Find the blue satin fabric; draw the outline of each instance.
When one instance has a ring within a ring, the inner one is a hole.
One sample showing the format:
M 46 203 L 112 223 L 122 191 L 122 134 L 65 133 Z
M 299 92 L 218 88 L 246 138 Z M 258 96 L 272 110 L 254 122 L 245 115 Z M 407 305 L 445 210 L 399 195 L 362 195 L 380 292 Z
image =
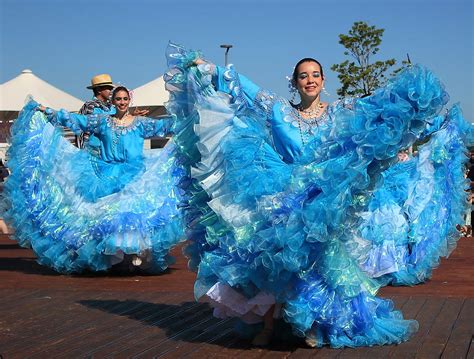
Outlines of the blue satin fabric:
M 136 117 L 133 123 L 126 127 L 116 126 L 110 114 L 106 113 L 101 113 L 90 115 L 83 115 L 71 113 L 64 110 L 56 111 L 49 110 L 47 117 L 52 124 L 58 124 L 70 128 L 78 133 L 83 132 L 89 132 L 99 141 L 98 154 L 89 154 L 81 151 L 77 155 L 82 160 L 70 162 L 74 165 L 85 164 L 92 170 L 84 170 L 82 174 L 74 171 L 80 175 L 76 179 L 78 190 L 87 200 L 94 201 L 99 198 L 118 191 L 131 181 L 134 177 L 145 169 L 143 162 L 143 151 L 144 139 L 155 136 L 164 136 L 170 133 L 173 122 L 172 118 L 168 116 L 162 119 L 155 119 L 143 117 Z M 88 157 L 88 162 L 83 158 Z
M 317 134 L 303 122 L 298 124 L 297 117 L 297 112 L 287 100 L 279 97 L 268 91 L 260 88 L 246 77 L 240 74 L 235 74 L 232 68 L 227 69 L 218 66 L 215 68 L 214 81 L 217 90 L 223 92 L 239 96 L 242 100 L 246 102 L 247 106 L 265 114 L 262 118 L 267 121 L 266 125 L 269 129 L 273 145 L 282 158 L 284 162 L 291 163 L 298 159 L 301 155 L 303 144 L 300 132 L 300 126 L 305 138 L 311 138 Z M 330 127 L 328 121 L 331 117 L 326 114 L 322 117 L 318 128 L 318 132 L 317 136 L 322 138 L 327 137 Z M 238 89 L 238 94 L 233 93 L 235 86 L 241 86 Z
M 191 168 L 191 179 L 186 188 L 193 195 L 188 205 L 186 215 L 190 244 L 185 251 L 190 257 L 190 267 L 198 271 L 194 294 L 198 299 L 217 283 L 229 286 L 248 298 L 253 298 L 259 292 L 271 293 L 283 307 L 283 316 L 297 335 L 315 337 L 318 345 L 328 344 L 333 347 L 393 344 L 407 340 L 417 329 L 417 321 L 405 320 L 390 301 L 374 296 L 383 282 L 371 275 L 363 264 L 363 255 L 381 243 L 366 238 L 364 247 L 358 237 L 357 228 L 363 233 L 362 214 L 367 212 L 374 192 L 382 186 L 383 172 L 393 164 L 399 150 L 440 129 L 446 120 L 439 113 L 448 100 L 448 95 L 434 74 L 422 66 L 414 66 L 404 71 L 371 96 L 360 99 L 345 99 L 330 105 L 326 116 L 318 128 L 302 128 L 309 142 L 302 144 L 296 114 L 288 101 L 260 88 L 230 67 L 213 69 L 210 65 L 192 66 L 194 60 L 202 55 L 170 43 L 167 52 L 169 69 L 165 76 L 166 85 L 170 93 L 169 111 L 178 116 L 176 142 Z M 452 136 L 457 148 L 463 148 L 462 138 Z M 460 209 L 464 199 L 457 196 L 452 199 Z M 462 162 L 459 157 L 451 165 L 461 166 Z M 457 216 L 455 212 L 446 223 Z M 462 168 L 454 174 L 458 178 Z
M 99 151 L 99 148 L 101 144 L 100 140 L 93 134 L 90 134 L 86 145 L 88 149 L 97 152 Z M 114 115 L 116 112 L 115 106 L 113 105 L 112 104 L 109 111 L 105 111 L 105 110 L 99 107 L 94 107 L 92 113 L 93 114 L 105 114 Z
M 93 132 L 101 141 L 101 158 L 94 157 L 88 151 L 77 149 L 63 138 L 59 129 L 52 126 L 44 115 L 36 110 L 37 104 L 31 100 L 24 108 L 12 128 L 11 146 L 8 151 L 10 175 L 5 185 L 5 195 L 8 209 L 4 217 L 15 229 L 15 239 L 23 246 L 33 248 L 40 264 L 47 265 L 62 273 L 106 270 L 119 261 L 123 254 L 135 254 L 143 257 L 147 268 L 151 273 L 164 271 L 173 260 L 168 253 L 170 248 L 183 239 L 183 224 L 179 207 L 184 198 L 179 186 L 185 177 L 184 169 L 172 141 L 164 149 L 142 152 L 143 138 L 168 132 L 172 119 L 162 121 L 138 117 L 133 124 L 125 128 L 114 128 L 107 114 L 87 116 L 49 111 L 49 121 L 70 127 L 77 132 L 87 130 Z

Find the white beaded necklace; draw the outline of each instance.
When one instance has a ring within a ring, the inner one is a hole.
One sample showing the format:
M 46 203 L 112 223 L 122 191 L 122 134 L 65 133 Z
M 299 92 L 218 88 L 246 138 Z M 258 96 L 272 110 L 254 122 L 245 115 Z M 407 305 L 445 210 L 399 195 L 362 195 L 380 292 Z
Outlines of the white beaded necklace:
M 112 116 L 113 132 L 112 143 L 112 147 L 114 151 L 115 151 L 120 138 L 127 126 L 125 126 L 126 124 L 126 118 L 131 114 L 127 111 L 121 118 L 116 117 L 116 115 Z
M 306 115 L 310 117 L 308 118 L 315 118 L 319 117 L 324 106 L 321 102 L 318 102 L 317 107 L 316 109 L 312 108 L 313 109 L 303 109 L 301 104 L 298 105 L 297 110 L 301 113 Z
M 126 122 L 126 118 L 131 114 L 128 112 L 127 112 L 120 118 L 116 117 L 116 114 L 114 117 L 113 115 L 114 123 L 115 124 L 119 126 L 124 126 Z
M 308 141 L 308 133 L 303 131 L 301 124 L 303 121 L 310 129 L 308 132 L 312 133 L 311 128 L 314 127 L 318 127 L 320 122 L 322 121 L 321 114 L 322 116 L 322 110 L 325 106 L 320 102 L 319 102 L 315 111 L 314 109 L 308 110 L 303 110 L 300 104 L 296 109 L 297 119 L 300 136 L 303 147 Z M 304 118 L 300 113 L 310 116 L 309 118 Z

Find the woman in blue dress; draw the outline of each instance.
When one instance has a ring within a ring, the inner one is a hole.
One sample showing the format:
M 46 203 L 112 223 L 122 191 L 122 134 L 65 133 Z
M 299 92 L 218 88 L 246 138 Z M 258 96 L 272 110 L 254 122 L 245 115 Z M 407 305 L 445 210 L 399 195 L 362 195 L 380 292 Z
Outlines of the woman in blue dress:
M 5 185 L 5 196 L 7 203 L 6 220 L 15 230 L 14 238 L 23 246 L 31 247 L 37 256 L 40 264 L 46 265 L 62 273 L 77 273 L 85 270 L 96 271 L 107 270 L 125 259 L 141 270 L 151 273 L 163 272 L 173 260 L 168 253 L 171 247 L 183 239 L 183 226 L 178 204 L 183 200 L 178 185 L 183 178 L 184 172 L 172 142 L 160 151 L 143 151 L 144 139 L 155 136 L 164 136 L 172 132 L 173 116 L 156 119 L 129 115 L 130 94 L 125 87 L 118 87 L 113 91 L 112 101 L 116 108 L 115 115 L 106 113 L 87 115 L 72 114 L 64 110 L 56 111 L 39 105 L 33 101 L 28 102 L 21 112 L 12 129 L 11 146 L 8 153 L 11 174 Z M 61 136 L 60 126 L 66 126 L 76 133 L 89 132 L 98 138 L 100 143 L 98 156 L 93 155 L 90 151 L 77 149 Z
M 195 287 L 196 299 L 207 295 L 218 318 L 237 317 L 249 324 L 264 322 L 263 330 L 253 339 L 256 345 L 267 345 L 273 334 L 273 318 L 281 317 L 291 325 L 294 334 L 304 337 L 310 346 L 329 345 L 333 347 L 393 344 L 407 340 L 418 328 L 417 321 L 404 320 L 391 301 L 376 297 L 376 292 L 383 283 L 365 272 L 362 256 L 370 251 L 372 243 L 361 242 L 353 229 L 360 226 L 374 191 L 381 186 L 381 173 L 393 163 L 399 151 L 408 147 L 424 135 L 434 123 L 453 123 L 455 134 L 463 119 L 452 113 L 442 120 L 437 116 L 449 98 L 437 77 L 421 66 L 411 67 L 369 97 L 358 99 L 345 99 L 330 105 L 320 100 L 320 93 L 324 83 L 323 69 L 315 59 L 302 59 L 295 67 L 292 82 L 302 98 L 300 104 L 294 104 L 259 87 L 244 76 L 236 73 L 233 67 L 222 68 L 202 61 L 199 53 L 171 44 L 167 53 L 169 68 L 164 80 L 171 95 L 168 110 L 178 118 L 176 140 L 192 168 L 188 192 L 193 195 L 187 214 L 190 266 L 198 272 Z M 458 165 L 462 165 L 462 158 L 457 156 Z M 463 193 L 463 187 L 454 190 Z

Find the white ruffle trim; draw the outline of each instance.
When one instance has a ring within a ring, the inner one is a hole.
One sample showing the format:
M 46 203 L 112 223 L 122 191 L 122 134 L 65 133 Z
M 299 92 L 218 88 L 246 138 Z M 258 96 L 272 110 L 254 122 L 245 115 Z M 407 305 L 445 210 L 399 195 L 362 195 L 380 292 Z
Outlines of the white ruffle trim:
M 254 297 L 249 299 L 244 296 L 228 285 L 219 282 L 210 288 L 206 294 L 209 299 L 210 305 L 214 308 L 213 315 L 218 318 L 223 319 L 231 317 L 237 317 L 246 323 L 251 324 L 262 322 L 264 314 L 275 304 L 274 317 L 276 318 L 280 317 L 281 305 L 277 304 L 273 295 L 264 292 L 260 292 Z

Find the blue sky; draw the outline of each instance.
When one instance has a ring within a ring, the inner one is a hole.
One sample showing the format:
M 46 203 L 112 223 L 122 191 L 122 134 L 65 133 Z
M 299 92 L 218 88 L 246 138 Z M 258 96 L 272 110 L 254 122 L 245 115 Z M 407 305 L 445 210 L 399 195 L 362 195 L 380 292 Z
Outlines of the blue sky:
M 230 51 L 230 60 L 239 72 L 245 74 L 255 82 L 282 95 L 288 95 L 285 76 L 290 74 L 296 61 L 307 56 L 318 58 L 325 68 L 326 86 L 331 96 L 324 98 L 328 101 L 337 100 L 336 89 L 340 86 L 336 74 L 329 69 L 331 65 L 345 60 L 344 49 L 338 42 L 338 34 L 347 33 L 355 21 L 363 21 L 385 30 L 378 59 L 394 58 L 401 61 L 409 53 L 412 61 L 429 67 L 441 78 L 451 96 L 451 103 L 460 102 L 466 118 L 474 122 L 473 0 L 403 0 L 397 1 L 375 0 L 350 1 L 256 0 L 204 0 L 198 1 L 180 0 L 101 0 L 0 0 L 0 83 L 4 82 L 18 75 L 22 69 L 28 68 L 41 78 L 83 100 L 89 99 L 92 93 L 86 88 L 92 76 L 99 73 L 110 73 L 114 81 L 135 88 L 161 75 L 167 69 L 164 54 L 169 40 L 194 49 L 201 49 L 209 60 L 222 65 L 225 55 L 219 44 L 229 43 L 234 46 Z

